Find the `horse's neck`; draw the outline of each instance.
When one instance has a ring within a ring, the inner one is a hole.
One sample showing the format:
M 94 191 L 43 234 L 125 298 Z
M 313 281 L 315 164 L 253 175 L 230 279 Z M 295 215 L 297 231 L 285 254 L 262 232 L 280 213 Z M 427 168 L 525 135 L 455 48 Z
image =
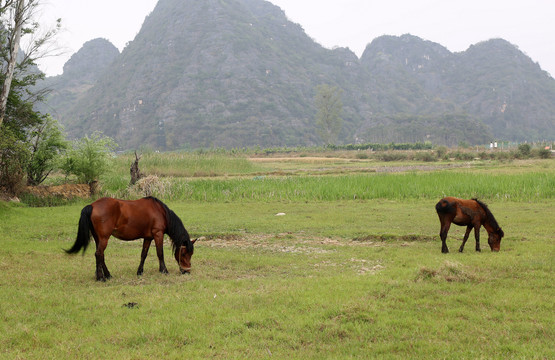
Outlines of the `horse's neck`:
M 496 229 L 494 227 L 491 223 L 491 221 L 490 217 L 486 216 L 486 219 L 484 223 L 483 222 L 483 226 L 489 234 L 495 232 Z

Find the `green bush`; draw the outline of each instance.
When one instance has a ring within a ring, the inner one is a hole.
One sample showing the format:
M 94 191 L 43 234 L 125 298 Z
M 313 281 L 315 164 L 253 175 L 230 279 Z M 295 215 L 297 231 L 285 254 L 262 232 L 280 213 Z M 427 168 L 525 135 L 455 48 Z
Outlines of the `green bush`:
M 543 149 L 539 149 L 537 153 L 537 157 L 541 158 L 542 159 L 547 159 L 551 158 L 552 154 L 550 149 L 542 148 Z
M 444 159 L 448 151 L 448 148 L 445 146 L 440 146 L 436 148 L 436 154 L 438 159 Z
M 19 140 L 9 131 L 4 128 L 0 133 L 0 188 L 4 188 L 8 192 L 12 194 L 19 194 L 22 190 L 24 186 L 25 169 L 25 165 L 28 161 L 29 157 L 29 152 L 26 144 Z
M 438 159 L 433 153 L 429 152 L 418 152 L 414 155 L 413 159 L 419 161 L 430 162 L 434 162 L 438 160 Z
M 526 144 L 522 144 L 518 145 L 518 154 L 519 158 L 526 158 L 530 157 L 531 150 L 531 146 L 530 145 L 525 143 Z
M 73 149 L 69 150 L 67 156 L 64 160 L 61 169 L 68 175 L 76 175 L 78 179 L 81 183 L 92 184 L 98 180 L 99 176 L 108 170 L 112 159 L 112 152 L 117 146 L 111 138 L 102 136 L 98 133 L 94 133 L 90 138 L 87 136 L 73 143 Z
M 458 151 L 455 152 L 451 154 L 451 156 L 458 160 L 462 160 L 467 161 L 473 160 L 475 158 L 475 154 L 470 152 Z
M 377 156 L 380 160 L 388 162 L 393 161 L 402 161 L 407 159 L 407 155 L 405 153 L 401 152 L 392 151 L 390 152 L 384 152 L 377 155 Z

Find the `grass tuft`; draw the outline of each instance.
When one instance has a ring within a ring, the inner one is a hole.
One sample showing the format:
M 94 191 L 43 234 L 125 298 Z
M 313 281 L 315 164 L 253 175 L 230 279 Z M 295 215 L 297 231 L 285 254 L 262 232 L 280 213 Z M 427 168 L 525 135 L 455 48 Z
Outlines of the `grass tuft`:
M 436 281 L 459 282 L 475 282 L 480 281 L 480 278 L 473 272 L 458 262 L 449 261 L 445 261 L 442 266 L 437 269 L 427 268 L 429 267 L 423 267 L 419 270 L 415 280 L 417 281 Z

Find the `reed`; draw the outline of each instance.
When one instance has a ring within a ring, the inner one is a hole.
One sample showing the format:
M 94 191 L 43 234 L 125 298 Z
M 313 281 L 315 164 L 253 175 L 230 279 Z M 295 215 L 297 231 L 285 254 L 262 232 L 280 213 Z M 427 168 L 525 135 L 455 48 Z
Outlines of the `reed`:
M 145 173 L 161 176 L 186 177 L 190 177 L 219 176 L 229 174 L 244 174 L 256 172 L 260 169 L 257 165 L 251 162 L 245 157 L 240 155 L 222 154 L 215 152 L 173 152 L 165 153 L 149 152 L 140 155 L 139 166 L 141 171 Z M 114 167 L 117 172 L 126 174 L 135 158 L 135 154 L 122 154 L 116 158 Z
M 438 199 L 445 196 L 454 196 L 464 198 L 477 198 L 488 200 L 534 201 L 555 198 L 555 176 L 551 173 L 520 173 L 514 174 L 506 173 L 494 175 L 488 173 L 472 172 L 439 171 L 435 172 L 388 174 L 378 174 L 374 173 L 339 176 L 299 176 L 279 177 L 261 176 L 234 178 L 165 178 L 165 186 L 156 187 L 165 191 L 152 194 L 169 200 L 204 201 L 319 201 L 389 199 L 394 200 L 417 199 Z M 123 195 L 116 190 L 108 195 Z

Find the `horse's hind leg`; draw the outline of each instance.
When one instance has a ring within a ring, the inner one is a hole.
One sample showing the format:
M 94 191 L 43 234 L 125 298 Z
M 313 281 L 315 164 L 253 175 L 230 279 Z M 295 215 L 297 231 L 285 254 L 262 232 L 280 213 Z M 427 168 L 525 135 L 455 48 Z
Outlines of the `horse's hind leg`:
M 104 281 L 112 277 L 105 263 L 104 258 L 104 250 L 107 248 L 108 238 L 101 238 L 97 239 L 95 238 L 96 243 L 97 247 L 95 254 L 96 260 L 96 281 Z
M 468 239 L 470 233 L 473 227 L 472 225 L 468 225 L 466 230 L 462 243 L 458 251 L 462 253 L 464 249 L 464 247 Z
M 166 274 L 169 272 L 168 271 L 165 264 L 163 252 L 163 236 L 164 236 L 163 232 L 158 232 L 160 233 L 154 234 L 154 239 L 156 247 L 157 254 L 159 261 L 159 271 Z
M 444 221 L 441 218 L 441 223 L 440 236 L 442 243 L 442 253 L 449 253 L 448 246 L 447 248 L 446 241 L 447 235 L 451 224 L 450 222 Z
M 143 242 L 143 248 L 141 254 L 141 259 L 140 264 L 137 271 L 137 275 L 139 276 L 143 274 L 143 269 L 145 260 L 147 256 L 149 248 L 151 244 L 152 239 L 145 238 Z
M 479 225 L 474 227 L 476 243 L 476 250 L 477 252 L 481 252 L 480 245 L 480 227 Z

